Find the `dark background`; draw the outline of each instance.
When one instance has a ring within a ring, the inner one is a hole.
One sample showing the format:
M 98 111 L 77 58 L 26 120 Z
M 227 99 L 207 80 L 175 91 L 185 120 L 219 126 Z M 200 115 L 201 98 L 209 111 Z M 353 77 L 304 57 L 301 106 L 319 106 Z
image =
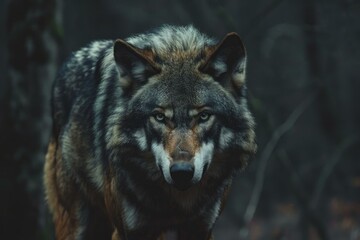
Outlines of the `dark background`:
M 249 167 L 239 175 L 234 184 L 227 205 L 215 228 L 215 237 L 222 240 L 251 239 L 335 239 L 360 240 L 360 106 L 360 2 L 356 0 L 199 0 L 154 0 L 150 1 L 130 0 L 1 0 L 0 5 L 0 88 L 0 239 L 53 239 L 53 227 L 47 211 L 42 190 L 42 170 L 51 124 L 49 102 L 51 85 L 58 67 L 71 52 L 94 40 L 123 38 L 165 24 L 192 24 L 203 32 L 220 39 L 228 32 L 235 31 L 243 38 L 248 50 L 248 83 L 251 108 L 256 118 L 259 150 Z

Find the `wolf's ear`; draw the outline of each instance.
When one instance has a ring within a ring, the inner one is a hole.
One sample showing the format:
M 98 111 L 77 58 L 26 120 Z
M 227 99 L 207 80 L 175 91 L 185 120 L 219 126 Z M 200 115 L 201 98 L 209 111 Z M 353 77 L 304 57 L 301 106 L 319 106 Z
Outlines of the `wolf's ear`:
M 160 72 L 160 69 L 155 66 L 155 64 L 151 58 L 152 54 L 150 50 L 146 51 L 146 50 L 139 49 L 120 39 L 117 39 L 114 44 L 114 58 L 116 63 L 120 70 L 121 76 L 121 83 L 123 87 L 129 88 L 133 89 L 146 83 L 148 78 Z
M 244 85 L 245 81 L 246 59 L 246 51 L 244 45 L 239 36 L 235 33 L 228 33 L 225 37 L 221 42 L 212 49 L 206 61 L 200 68 L 201 71 L 212 76 L 212 77 L 227 89 L 233 91 L 237 92 L 240 87 Z

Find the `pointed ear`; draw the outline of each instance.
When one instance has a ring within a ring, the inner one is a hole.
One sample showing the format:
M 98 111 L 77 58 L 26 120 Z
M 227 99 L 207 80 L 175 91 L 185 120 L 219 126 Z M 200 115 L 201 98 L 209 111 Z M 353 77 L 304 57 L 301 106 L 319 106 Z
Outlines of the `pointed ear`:
M 128 88 L 135 89 L 140 86 L 146 83 L 149 77 L 156 74 L 160 72 L 160 70 L 151 58 L 152 54 L 151 50 L 145 50 L 139 49 L 120 39 L 117 39 L 114 44 L 114 58 L 117 65 L 120 71 L 121 77 L 121 83 L 124 88 Z
M 225 37 L 221 42 L 212 49 L 207 59 L 200 69 L 200 71 L 210 75 L 228 90 L 237 92 L 245 82 L 246 58 L 246 51 L 242 41 L 239 36 L 235 33 L 228 33 Z

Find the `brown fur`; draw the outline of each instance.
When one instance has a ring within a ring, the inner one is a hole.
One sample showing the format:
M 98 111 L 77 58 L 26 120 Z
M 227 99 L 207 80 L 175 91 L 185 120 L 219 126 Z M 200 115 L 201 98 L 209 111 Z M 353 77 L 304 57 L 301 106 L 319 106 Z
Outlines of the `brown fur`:
M 44 179 L 45 183 L 47 200 L 50 210 L 53 215 L 55 226 L 55 233 L 57 240 L 68 240 L 75 239 L 76 230 L 78 225 L 77 220 L 75 216 L 75 212 L 77 207 L 76 204 L 72 204 L 69 208 L 65 208 L 61 200 L 64 196 L 72 198 L 66 200 L 70 202 L 74 201 L 76 197 L 76 190 L 70 187 L 75 185 L 73 184 L 68 184 L 69 179 L 65 178 L 63 168 L 61 164 L 61 154 L 58 150 L 58 145 L 56 139 L 51 139 L 46 157 L 45 168 L 45 175 Z M 59 181 L 59 179 L 63 180 L 65 181 Z

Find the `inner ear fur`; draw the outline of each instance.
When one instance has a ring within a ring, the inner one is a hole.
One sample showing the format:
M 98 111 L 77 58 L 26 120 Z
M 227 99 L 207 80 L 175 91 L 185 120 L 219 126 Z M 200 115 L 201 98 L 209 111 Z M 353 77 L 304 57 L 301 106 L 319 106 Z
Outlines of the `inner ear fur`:
M 235 33 L 233 32 L 226 35 L 220 43 L 210 49 L 211 51 L 203 65 L 199 68 L 201 72 L 211 75 L 214 79 L 227 88 L 239 88 L 244 85 L 245 81 L 246 65 L 246 50 L 244 45 L 240 37 Z
M 121 39 L 119 39 L 114 42 L 114 58 L 116 63 L 121 71 L 122 75 L 126 75 L 132 80 L 140 82 L 148 80 L 147 78 L 160 72 L 160 68 L 157 66 L 153 60 L 153 54 L 151 50 L 145 50 L 137 48 Z

